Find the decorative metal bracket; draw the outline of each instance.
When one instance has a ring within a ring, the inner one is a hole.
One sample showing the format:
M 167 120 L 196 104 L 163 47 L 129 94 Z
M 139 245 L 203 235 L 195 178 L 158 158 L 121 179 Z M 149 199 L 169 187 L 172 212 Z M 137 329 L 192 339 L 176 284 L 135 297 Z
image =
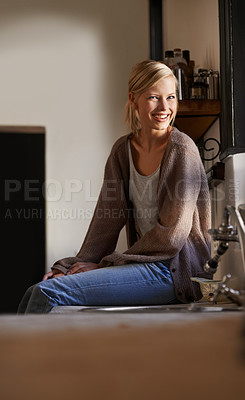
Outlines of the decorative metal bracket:
M 202 146 L 198 146 L 198 147 L 202 161 L 212 161 L 218 157 L 221 151 L 221 145 L 219 141 L 217 139 L 213 138 L 208 138 L 203 142 Z M 216 147 L 207 147 L 207 143 L 209 142 L 211 141 L 215 142 L 215 146 L 217 146 L 218 147 L 216 151 L 215 155 L 210 158 L 204 157 L 205 152 L 209 152 L 216 149 L 214 148 Z

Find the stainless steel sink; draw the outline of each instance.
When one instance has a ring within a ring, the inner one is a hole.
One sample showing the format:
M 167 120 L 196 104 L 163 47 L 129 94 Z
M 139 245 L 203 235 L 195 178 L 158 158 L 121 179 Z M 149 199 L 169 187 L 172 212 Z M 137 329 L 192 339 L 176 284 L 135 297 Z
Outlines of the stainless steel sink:
M 240 307 L 233 303 L 219 303 L 217 304 L 197 302 L 196 303 L 184 304 L 159 305 L 131 306 L 115 306 L 85 307 L 81 307 L 76 311 L 83 312 L 103 312 L 110 313 L 114 312 L 118 313 L 149 313 L 156 313 L 154 312 L 163 313 L 178 313 L 201 312 L 210 312 L 233 311 L 241 311 L 244 309 Z

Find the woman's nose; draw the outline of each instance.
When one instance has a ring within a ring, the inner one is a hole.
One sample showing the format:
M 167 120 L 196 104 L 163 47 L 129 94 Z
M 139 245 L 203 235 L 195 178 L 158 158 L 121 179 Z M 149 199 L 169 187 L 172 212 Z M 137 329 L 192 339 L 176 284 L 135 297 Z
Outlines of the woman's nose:
M 164 110 L 168 109 L 168 105 L 166 100 L 162 98 L 160 98 L 158 103 L 158 107 L 159 109 L 164 111 Z

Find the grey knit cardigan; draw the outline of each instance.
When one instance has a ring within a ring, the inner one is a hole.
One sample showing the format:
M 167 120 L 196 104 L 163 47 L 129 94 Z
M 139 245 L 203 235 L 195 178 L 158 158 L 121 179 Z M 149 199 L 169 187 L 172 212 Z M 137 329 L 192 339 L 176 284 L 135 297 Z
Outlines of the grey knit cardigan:
M 69 257 L 56 261 L 52 267 L 67 273 L 70 266 L 75 262 L 84 261 L 98 263 L 100 267 L 123 265 L 124 264 L 170 260 L 170 269 L 174 284 L 176 295 L 181 302 L 186 303 L 198 300 L 202 297 L 199 284 L 191 281 L 191 277 L 200 277 L 212 279 L 211 275 L 203 272 L 203 266 L 210 257 L 210 237 L 208 233 L 210 226 L 210 198 L 206 175 L 197 147 L 191 138 L 185 134 L 173 128 L 161 162 L 159 179 L 157 192 L 158 210 L 159 215 L 154 227 L 137 241 L 133 206 L 129 198 L 129 161 L 127 141 L 132 134 L 123 136 L 117 140 L 113 146 L 105 167 L 103 183 L 91 223 L 81 248 L 76 257 Z M 126 225 L 128 248 L 123 254 L 115 251 L 120 231 Z

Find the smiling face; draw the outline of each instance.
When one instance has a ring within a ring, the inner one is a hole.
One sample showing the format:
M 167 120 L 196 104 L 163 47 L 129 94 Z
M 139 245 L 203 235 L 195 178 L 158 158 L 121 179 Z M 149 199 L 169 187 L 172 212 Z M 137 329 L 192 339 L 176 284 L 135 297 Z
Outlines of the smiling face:
M 175 79 L 171 76 L 161 78 L 156 84 L 155 84 L 133 100 L 134 106 L 138 112 L 140 120 L 141 125 L 143 130 L 154 130 L 161 131 L 164 133 L 166 132 L 172 120 L 175 116 L 177 111 L 177 100 Z

